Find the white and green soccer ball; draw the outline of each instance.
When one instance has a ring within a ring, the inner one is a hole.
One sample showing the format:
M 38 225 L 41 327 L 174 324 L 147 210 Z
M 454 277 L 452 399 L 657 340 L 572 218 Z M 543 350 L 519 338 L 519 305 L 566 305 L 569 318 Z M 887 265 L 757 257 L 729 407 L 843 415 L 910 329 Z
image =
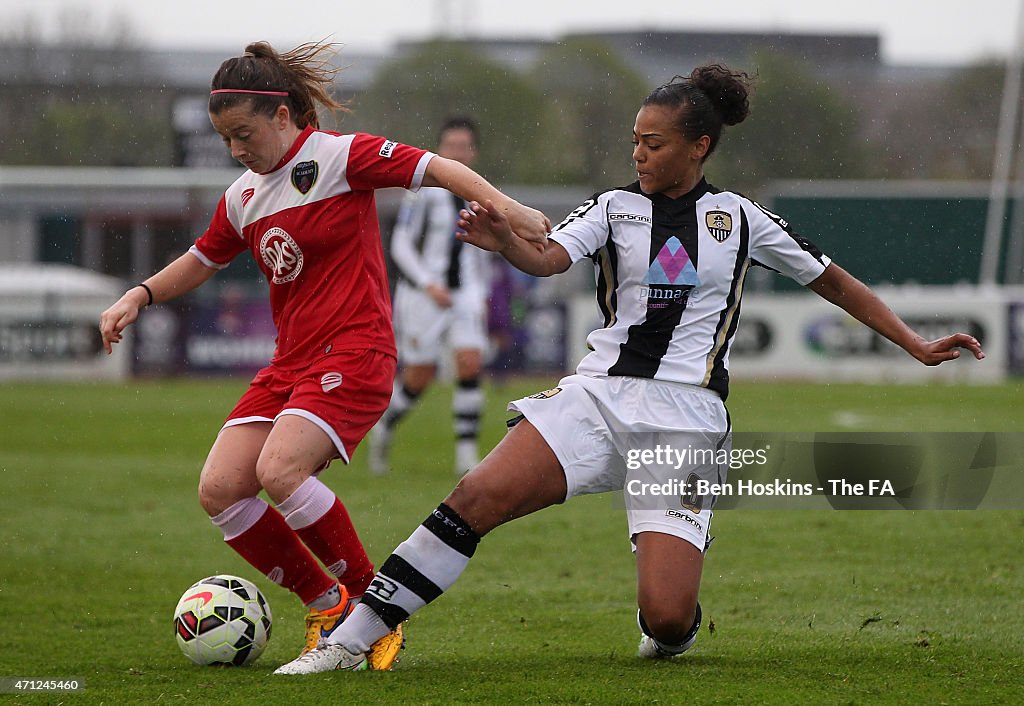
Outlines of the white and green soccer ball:
M 265 649 L 271 633 L 272 616 L 269 604 L 255 585 L 248 580 L 230 575 L 216 575 L 197 581 L 184 592 L 174 611 L 174 626 L 176 642 L 185 656 L 198 665 L 244 666 L 253 663 Z

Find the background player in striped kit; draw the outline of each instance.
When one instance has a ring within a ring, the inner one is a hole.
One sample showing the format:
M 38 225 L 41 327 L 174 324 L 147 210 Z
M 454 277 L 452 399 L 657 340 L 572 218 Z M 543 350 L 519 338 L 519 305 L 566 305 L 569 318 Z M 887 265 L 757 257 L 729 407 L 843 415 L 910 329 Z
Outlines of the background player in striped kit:
M 210 119 L 235 158 L 249 169 L 222 196 L 207 231 L 176 261 L 127 292 L 101 315 L 100 332 L 107 352 L 146 306 L 181 296 L 201 285 L 248 249 L 269 282 L 271 306 L 278 336 L 271 364 L 259 372 L 228 417 L 205 462 L 199 484 L 199 501 L 234 550 L 264 575 L 295 593 L 308 607 L 305 653 L 349 612 L 373 577 L 373 568 L 342 502 L 317 476 L 335 457 L 347 462 L 359 442 L 386 409 L 395 372 L 396 358 L 387 282 L 374 197 L 376 188 L 441 186 L 467 198 L 500 198 L 520 226 L 542 241 L 550 224 L 542 214 L 508 199 L 467 166 L 416 148 L 366 134 L 343 135 L 318 130 L 317 105 L 334 111 L 343 107 L 328 94 L 334 76 L 325 59 L 332 45 L 305 45 L 280 55 L 266 42 L 250 43 L 242 57 L 225 60 L 213 78 L 209 106 Z M 376 640 L 371 667 L 385 670 L 393 663 L 402 640 L 400 630 Z M 262 489 L 275 504 L 274 508 L 258 496 Z
M 643 101 L 632 132 L 638 181 L 594 195 L 556 227 L 542 253 L 517 235 L 506 219 L 489 204 L 473 204 L 460 223 L 469 242 L 500 253 L 514 266 L 536 276 L 556 275 L 586 256 L 594 262 L 598 281 L 597 298 L 606 323 L 587 337 L 592 352 L 554 389 L 510 403 L 522 415 L 506 436 L 382 565 L 363 602 L 324 645 L 278 670 L 290 674 L 366 667 L 366 652 L 372 642 L 449 588 L 466 567 L 482 536 L 499 525 L 580 494 L 628 488 L 632 479 L 645 479 L 650 467 L 632 468 L 626 460 L 630 451 L 668 441 L 679 450 L 688 442 L 729 449 L 729 421 L 723 404 L 728 394 L 728 348 L 735 334 L 745 274 L 752 263 L 780 271 L 842 308 L 928 366 L 958 358 L 962 347 L 983 359 L 979 342 L 963 332 L 926 342 L 893 313 L 870 290 L 790 229 L 788 222 L 740 195 L 714 188 L 705 181 L 702 166 L 717 145 L 723 125 L 739 124 L 748 115 L 748 77 L 717 65 L 707 65 L 658 88 Z M 668 659 L 692 647 L 702 619 L 698 595 L 714 497 L 641 498 L 625 492 L 629 536 L 636 553 L 641 657 Z M 724 481 L 726 468 L 710 463 L 686 468 L 700 479 Z M 649 480 L 690 480 L 663 475 Z
M 387 412 L 370 433 L 370 468 L 377 476 L 388 472 L 391 437 L 396 424 L 409 411 L 434 378 L 447 339 L 454 356 L 456 385 L 452 402 L 455 438 L 455 473 L 464 474 L 478 463 L 477 441 L 483 396 L 480 384 L 483 350 L 486 345 L 486 307 L 488 296 L 488 252 L 466 246 L 453 236 L 464 200 L 440 188 L 425 188 L 405 195 L 391 239 L 390 253 L 400 275 L 394 298 L 394 323 L 398 344 L 400 371 Z M 440 129 L 436 154 L 472 166 L 477 156 L 478 130 L 474 121 L 465 117 L 448 118 Z

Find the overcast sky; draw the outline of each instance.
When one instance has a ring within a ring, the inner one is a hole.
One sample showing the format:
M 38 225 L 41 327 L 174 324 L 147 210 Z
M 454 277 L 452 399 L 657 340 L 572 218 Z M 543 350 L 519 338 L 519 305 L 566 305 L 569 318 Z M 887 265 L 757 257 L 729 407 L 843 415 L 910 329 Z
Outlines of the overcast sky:
M 899 64 L 962 64 L 986 58 L 1007 56 L 1016 38 L 1020 0 L 731 0 L 724 2 L 669 0 L 649 4 L 620 0 L 559 1 L 547 0 L 374 0 L 368 2 L 261 0 L 164 0 L 0 0 L 0 33 L 7 33 L 31 20 L 37 36 L 53 38 L 62 26 L 82 27 L 94 36 L 110 30 L 117 18 L 127 21 L 138 41 L 162 48 L 181 46 L 239 51 L 248 42 L 264 38 L 280 48 L 328 37 L 356 51 L 385 51 L 396 42 L 435 36 L 446 16 L 456 36 L 550 38 L 573 31 L 642 29 L 729 31 L 870 33 L 881 35 L 884 62 Z

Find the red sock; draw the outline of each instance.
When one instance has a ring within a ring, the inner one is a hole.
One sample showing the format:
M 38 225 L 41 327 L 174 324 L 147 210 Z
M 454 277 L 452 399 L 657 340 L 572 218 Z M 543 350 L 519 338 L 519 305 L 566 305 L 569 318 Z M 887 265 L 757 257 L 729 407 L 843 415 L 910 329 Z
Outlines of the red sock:
M 350 595 L 355 597 L 361 596 L 373 578 L 374 569 L 357 534 L 349 515 L 342 502 L 337 498 L 326 513 L 313 523 L 295 531 L 304 544 L 319 558 L 347 589 Z
M 274 582 L 296 593 L 304 604 L 308 604 L 332 588 L 337 581 L 323 570 L 314 557 L 276 509 L 268 506 L 258 521 L 240 534 L 225 541 L 244 559 Z

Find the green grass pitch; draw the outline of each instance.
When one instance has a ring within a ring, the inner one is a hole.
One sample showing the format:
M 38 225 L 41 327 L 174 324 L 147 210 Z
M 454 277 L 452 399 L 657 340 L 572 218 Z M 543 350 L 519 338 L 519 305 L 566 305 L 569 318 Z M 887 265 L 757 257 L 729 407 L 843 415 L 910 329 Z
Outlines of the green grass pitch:
M 121 383 L 117 384 L 3 384 L 0 392 L 0 677 L 81 679 L 86 687 L 79 694 L 0 694 L 8 703 L 199 704 L 431 703 L 972 704 L 1019 703 L 1024 669 L 1021 540 L 1024 516 L 1020 511 L 723 511 L 716 516 L 702 591 L 705 620 L 695 651 L 668 663 L 647 663 L 636 659 L 635 580 L 623 515 L 605 495 L 581 498 L 501 528 L 487 538 L 454 589 L 411 619 L 403 658 L 394 672 L 273 677 L 273 668 L 295 656 L 300 646 L 303 609 L 289 593 L 265 580 L 227 548 L 196 502 L 197 473 L 224 415 L 244 388 L 246 380 Z M 1024 384 L 995 386 L 881 386 L 736 383 L 728 405 L 737 431 L 824 431 L 841 429 L 1020 432 L 1024 427 Z M 390 477 L 369 476 L 362 449 L 349 469 L 336 463 L 323 477 L 346 501 L 374 561 L 381 563 L 453 486 L 448 388 L 437 387 L 400 428 Z M 254 666 L 240 669 L 194 667 L 177 651 L 170 619 L 177 598 L 194 580 L 213 573 L 235 573 L 258 583 L 272 605 L 276 623 L 268 650 Z M 503 434 L 505 400 L 552 386 L 551 378 L 489 386 L 484 441 L 489 447 Z

